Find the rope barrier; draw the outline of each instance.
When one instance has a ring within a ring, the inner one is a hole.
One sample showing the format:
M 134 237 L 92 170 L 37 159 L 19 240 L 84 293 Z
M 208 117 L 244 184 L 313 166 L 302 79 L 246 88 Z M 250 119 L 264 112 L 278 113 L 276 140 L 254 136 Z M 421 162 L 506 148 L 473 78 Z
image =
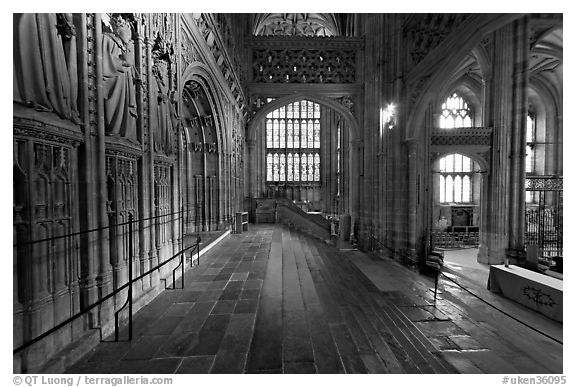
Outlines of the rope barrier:
M 175 258 L 180 256 L 190 249 L 199 253 L 199 239 L 196 244 L 186 247 L 163 262 L 153 268 L 130 280 L 109 294 L 100 299 L 91 305 L 88 306 L 83 310 L 70 317 L 64 321 L 33 339 L 21 345 L 13 350 L 13 355 L 17 353 L 57 331 L 96 307 L 104 303 L 105 301 L 118 294 L 123 290 L 132 285 L 133 283 L 138 281 L 169 263 Z
M 56 240 L 58 239 L 71 237 L 98 231 L 100 231 L 114 227 L 124 226 L 129 224 L 131 222 L 127 221 L 125 222 L 101 227 L 87 230 L 84 230 L 68 234 L 61 235 L 52 237 L 29 241 L 21 242 L 14 244 L 13 247 L 19 247 L 38 243 Z M 173 215 L 183 213 L 181 210 L 177 212 L 169 213 L 146 218 L 137 219 L 132 222 L 141 222 L 155 219 L 159 218 Z M 184 216 L 179 216 L 179 217 L 163 222 L 166 223 L 177 220 Z
M 501 309 L 480 297 L 464 287 L 442 272 L 443 271 L 438 270 L 437 273 L 443 276 L 453 283 L 467 292 L 498 311 L 510 318 L 529 328 L 542 335 L 559 344 L 563 345 L 563 342 L 534 327 L 531 326 Z M 376 238 L 375 236 L 371 235 L 371 238 L 375 240 L 379 244 L 384 247 L 391 250 L 390 248 Z M 435 291 L 436 294 L 436 288 Z

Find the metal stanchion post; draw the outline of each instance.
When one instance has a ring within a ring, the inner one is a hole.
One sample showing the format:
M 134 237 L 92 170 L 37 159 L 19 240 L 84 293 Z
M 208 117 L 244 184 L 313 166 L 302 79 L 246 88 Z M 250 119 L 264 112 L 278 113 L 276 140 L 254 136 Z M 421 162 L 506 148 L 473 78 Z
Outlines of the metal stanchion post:
M 184 289 L 184 285 L 185 253 L 185 243 L 184 239 L 185 235 L 185 231 L 184 226 L 185 228 L 184 215 L 184 207 L 182 204 L 181 209 L 181 261 L 181 281 L 182 289 Z
M 132 318 L 132 292 L 133 270 L 133 214 L 129 212 L 129 218 L 128 216 L 129 223 L 128 227 L 129 237 L 129 253 L 128 262 L 129 266 L 128 270 L 129 282 L 128 288 L 129 316 L 129 340 L 132 340 L 132 334 L 133 330 L 132 323 L 133 323 Z

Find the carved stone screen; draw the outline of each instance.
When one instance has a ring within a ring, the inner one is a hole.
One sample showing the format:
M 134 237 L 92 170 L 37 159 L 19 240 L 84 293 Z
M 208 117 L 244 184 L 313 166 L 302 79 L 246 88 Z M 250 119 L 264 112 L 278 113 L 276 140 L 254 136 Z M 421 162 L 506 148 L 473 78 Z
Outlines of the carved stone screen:
M 253 49 L 253 81 L 264 83 L 322 83 L 326 84 L 337 83 L 354 83 L 356 79 L 356 49 L 313 49 L 289 48 L 283 49 L 258 47 Z

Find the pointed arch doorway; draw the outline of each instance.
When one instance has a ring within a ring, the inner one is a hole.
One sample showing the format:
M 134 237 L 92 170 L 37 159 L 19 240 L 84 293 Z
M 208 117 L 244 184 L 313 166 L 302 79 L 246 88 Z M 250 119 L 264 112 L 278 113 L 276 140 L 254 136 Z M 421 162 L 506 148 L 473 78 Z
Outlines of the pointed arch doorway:
M 278 198 L 291 200 L 309 212 L 318 212 L 326 216 L 351 215 L 352 225 L 357 220 L 358 212 L 359 141 L 357 139 L 358 126 L 355 118 L 347 108 L 333 100 L 312 95 L 293 95 L 277 99 L 268 99 L 266 104 L 250 121 L 247 134 L 248 149 L 248 196 L 253 199 L 260 198 Z

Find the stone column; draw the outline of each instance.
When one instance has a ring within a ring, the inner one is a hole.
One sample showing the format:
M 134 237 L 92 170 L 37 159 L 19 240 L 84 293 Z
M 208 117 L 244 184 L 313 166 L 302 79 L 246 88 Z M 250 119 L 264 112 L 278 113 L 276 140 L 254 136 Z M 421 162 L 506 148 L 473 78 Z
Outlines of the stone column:
M 359 180 L 360 166 L 360 155 L 362 150 L 363 144 L 362 140 L 358 139 L 354 139 L 349 142 L 349 174 L 350 178 L 349 183 L 349 212 L 350 210 L 352 229 L 356 222 L 360 222 L 360 184 Z
M 103 54 L 102 39 L 103 34 L 102 29 L 101 14 L 96 14 L 94 18 L 95 36 L 96 66 L 96 87 L 97 109 L 99 113 L 97 117 L 97 126 L 96 143 L 93 150 L 94 154 L 92 167 L 97 171 L 97 183 L 94 191 L 98 193 L 99 199 L 97 200 L 98 206 L 97 211 L 99 220 L 98 224 L 99 228 L 108 226 L 108 219 L 105 201 L 107 197 L 106 185 L 105 142 L 104 103 L 104 93 L 102 83 Z M 110 263 L 108 246 L 110 242 L 110 238 L 109 229 L 96 233 L 101 243 L 99 251 L 100 258 L 98 266 L 98 272 L 96 280 L 98 284 L 99 291 L 98 298 L 102 298 L 110 293 L 112 289 L 111 282 L 112 268 Z M 100 319 L 107 320 L 108 310 L 101 311 Z
M 408 149 L 408 186 L 407 184 L 408 193 L 408 254 L 413 263 L 416 263 L 418 259 L 417 255 L 418 249 L 418 221 L 423 221 L 422 219 L 418 219 L 418 182 L 419 176 L 417 150 L 418 152 L 418 141 L 415 139 L 406 140 L 406 144 Z
M 246 139 L 247 153 L 247 157 L 248 165 L 246 169 L 246 173 L 248 174 L 246 181 L 248 182 L 247 196 L 250 198 L 259 197 L 257 190 L 258 185 L 257 176 L 257 169 L 256 140 L 252 139 Z M 260 131 L 255 131 L 258 133 Z
M 512 259 L 523 261 L 525 257 L 524 232 L 525 227 L 525 195 L 526 123 L 528 99 L 527 92 L 529 69 L 529 37 L 528 18 L 526 17 L 513 22 L 514 31 L 513 48 L 514 59 L 513 64 L 513 79 L 511 139 L 510 162 L 510 172 L 509 221 L 510 234 L 507 255 Z
M 491 83 L 487 88 L 487 126 L 494 127 L 490 171 L 485 182 L 487 188 L 483 197 L 482 208 L 484 222 L 478 257 L 480 263 L 498 264 L 503 263 L 508 251 L 513 263 L 523 259 L 524 190 L 526 103 L 528 38 L 526 20 L 520 20 L 502 28 L 494 33 L 494 51 Z
M 144 213 L 140 214 L 142 218 L 148 218 L 158 215 L 155 213 L 154 196 L 155 175 L 154 160 L 154 153 L 151 129 L 152 125 L 152 118 L 149 112 L 150 90 L 142 90 L 145 97 L 142 104 L 144 112 L 142 118 L 145 142 L 144 143 L 144 153 L 142 157 L 142 195 Z M 155 266 L 159 263 L 159 255 L 156 243 L 156 226 L 157 219 L 153 219 L 145 222 L 140 226 L 145 228 L 145 236 L 147 243 L 142 244 L 147 248 L 147 261 L 144 261 L 144 269 L 148 270 Z M 142 69 L 146 68 L 147 77 L 146 81 L 148 85 L 152 84 L 153 79 L 152 72 L 152 42 L 149 37 L 144 34 L 144 40 L 142 48 L 144 53 L 143 57 L 148 58 L 147 62 L 141 64 Z M 144 280 L 143 286 L 154 286 L 160 281 L 160 272 L 156 270 Z M 150 25 L 149 15 L 147 14 L 142 16 L 148 18 L 146 25 Z
M 85 127 L 85 141 L 79 152 L 80 163 L 79 167 L 80 195 L 80 223 L 78 227 L 82 230 L 93 229 L 100 226 L 99 220 L 100 214 L 97 184 L 97 170 L 93 167 L 98 146 L 96 134 L 98 129 L 98 101 L 97 97 L 100 69 L 98 69 L 94 60 L 97 54 L 97 49 L 101 44 L 101 37 L 96 35 L 96 24 L 100 24 L 100 18 L 93 14 L 80 15 L 82 41 L 79 47 L 81 57 L 78 63 L 81 69 L 80 89 L 84 91 L 81 103 Z M 97 301 L 98 297 L 97 286 L 97 277 L 99 272 L 100 256 L 109 252 L 105 245 L 100 239 L 98 233 L 90 233 L 81 236 L 80 267 L 81 276 L 80 281 L 81 303 L 82 307 L 87 306 Z M 96 314 L 93 314 L 92 323 L 96 324 Z

